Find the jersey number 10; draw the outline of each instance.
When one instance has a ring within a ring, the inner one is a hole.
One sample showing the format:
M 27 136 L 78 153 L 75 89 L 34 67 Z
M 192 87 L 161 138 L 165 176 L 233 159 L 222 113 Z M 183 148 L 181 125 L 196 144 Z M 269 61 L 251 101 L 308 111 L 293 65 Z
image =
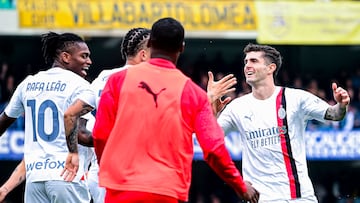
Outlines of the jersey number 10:
M 36 135 L 38 134 L 41 139 L 45 141 L 50 142 L 56 139 L 59 133 L 59 126 L 58 111 L 57 107 L 54 102 L 50 100 L 46 100 L 41 103 L 38 110 L 36 112 L 36 100 L 27 100 L 27 104 L 31 109 L 31 113 L 33 128 L 33 141 L 37 143 L 37 139 Z M 52 115 L 52 132 L 49 133 L 45 132 L 45 111 L 49 108 L 50 111 L 51 109 Z

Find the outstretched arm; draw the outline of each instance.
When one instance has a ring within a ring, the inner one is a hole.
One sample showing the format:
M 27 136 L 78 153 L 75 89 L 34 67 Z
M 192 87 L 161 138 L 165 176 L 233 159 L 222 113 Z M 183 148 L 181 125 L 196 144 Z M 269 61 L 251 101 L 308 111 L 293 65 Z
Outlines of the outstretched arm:
M 25 164 L 24 159 L 18 164 L 18 165 L 13 172 L 9 178 L 0 188 L 0 202 L 1 202 L 5 199 L 6 195 L 14 189 L 24 181 L 26 176 Z
M 338 87 L 336 83 L 332 83 L 332 86 L 334 98 L 337 103 L 337 104 L 332 106 L 328 108 L 325 115 L 325 119 L 330 120 L 337 121 L 341 120 L 345 117 L 349 103 L 350 103 L 350 97 L 347 91 L 340 87 Z
M 231 101 L 231 97 L 227 97 L 223 100 L 220 98 L 227 94 L 235 91 L 237 89 L 233 87 L 237 82 L 237 81 L 233 74 L 229 74 L 224 77 L 218 81 L 214 81 L 214 76 L 213 74 L 210 70 L 208 73 L 209 79 L 207 87 L 207 92 L 208 98 L 212 106 L 213 111 L 215 115 L 222 111 L 225 106 Z
M 204 154 L 204 159 L 220 178 L 225 181 L 228 185 L 234 189 L 238 196 L 246 200 L 251 203 L 256 203 L 259 199 L 259 192 L 253 187 L 252 187 L 250 182 L 244 181 L 240 173 L 231 158 L 230 154 L 227 149 L 225 145 L 224 135 L 223 131 L 212 114 L 212 111 L 210 106 L 207 102 L 195 119 L 195 133 L 202 149 Z M 202 124 L 207 123 L 207 126 Z

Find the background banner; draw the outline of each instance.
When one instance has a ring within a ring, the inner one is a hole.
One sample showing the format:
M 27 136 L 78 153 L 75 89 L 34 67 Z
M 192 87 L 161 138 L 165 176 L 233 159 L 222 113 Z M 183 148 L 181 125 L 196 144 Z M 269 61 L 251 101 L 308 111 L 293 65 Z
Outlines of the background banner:
M 360 131 L 332 131 L 307 131 L 305 139 L 306 141 L 306 151 L 308 160 L 359 160 L 360 158 L 360 138 Z M 234 160 L 241 160 L 242 144 L 238 132 L 234 132 L 228 134 L 225 138 L 225 142 L 228 149 L 231 155 Z M 195 137 L 194 139 L 195 146 L 194 150 L 195 154 L 194 160 L 202 160 L 203 156 L 202 151 Z
M 134 27 L 146 27 L 150 28 L 153 22 L 162 17 L 173 17 L 181 21 L 187 31 L 202 31 L 207 30 L 214 31 L 235 30 L 233 31 L 246 30 L 256 30 L 256 15 L 254 1 L 244 1 L 226 0 L 222 1 L 210 0 L 199 0 L 195 1 L 189 0 L 174 1 L 158 0 L 151 0 L 143 1 L 137 0 L 133 1 L 117 0 L 18 0 L 19 27 L 26 28 L 87 29 L 130 29 Z
M 332 1 L 328 2 L 314 1 L 284 1 L 280 2 L 276 1 L 255 1 L 258 19 L 258 33 L 257 42 L 265 44 L 271 44 L 318 45 L 355 44 L 360 44 L 360 2 L 350 1 Z
M 310 160 L 360 160 L 360 131 L 356 131 L 307 131 L 305 139 L 306 141 L 307 158 Z M 0 160 L 20 160 L 23 158 L 24 136 L 24 131 L 6 131 L 0 139 Z M 242 146 L 239 134 L 236 132 L 231 132 L 225 138 L 226 146 L 234 160 L 241 160 Z M 203 155 L 200 146 L 194 134 L 193 140 L 194 144 L 194 160 L 203 160 Z

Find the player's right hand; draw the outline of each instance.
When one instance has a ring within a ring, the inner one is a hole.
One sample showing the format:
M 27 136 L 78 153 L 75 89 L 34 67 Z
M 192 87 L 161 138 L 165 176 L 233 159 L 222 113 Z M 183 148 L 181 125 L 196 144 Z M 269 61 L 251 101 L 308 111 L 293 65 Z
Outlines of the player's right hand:
M 78 153 L 69 153 L 66 160 L 65 164 L 65 168 L 63 170 L 60 175 L 61 176 L 65 179 L 64 180 L 69 182 L 73 181 L 77 173 L 79 166 L 79 158 Z
M 208 79 L 207 90 L 207 94 L 209 101 L 212 106 L 214 114 L 216 115 L 224 109 L 224 108 L 232 99 L 231 97 L 227 97 L 223 100 L 222 101 L 222 97 L 229 93 L 233 92 L 237 89 L 233 86 L 237 84 L 237 81 L 233 74 L 229 74 L 225 76 L 218 81 L 216 81 L 215 82 L 213 73 L 210 70 L 208 73 L 209 81 Z
M 244 193 L 240 195 L 243 199 L 250 203 L 258 203 L 260 194 L 259 193 L 253 186 L 252 188 L 252 184 L 250 182 L 246 181 L 245 182 L 247 189 L 248 190 Z

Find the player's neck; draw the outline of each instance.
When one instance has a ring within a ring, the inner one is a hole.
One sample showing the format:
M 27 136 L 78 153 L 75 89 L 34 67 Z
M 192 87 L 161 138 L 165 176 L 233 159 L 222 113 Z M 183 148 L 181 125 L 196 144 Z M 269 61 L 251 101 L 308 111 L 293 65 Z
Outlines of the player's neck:
M 255 98 L 260 100 L 264 100 L 270 98 L 273 94 L 276 88 L 274 83 L 272 83 L 272 84 L 252 86 L 252 93 Z

